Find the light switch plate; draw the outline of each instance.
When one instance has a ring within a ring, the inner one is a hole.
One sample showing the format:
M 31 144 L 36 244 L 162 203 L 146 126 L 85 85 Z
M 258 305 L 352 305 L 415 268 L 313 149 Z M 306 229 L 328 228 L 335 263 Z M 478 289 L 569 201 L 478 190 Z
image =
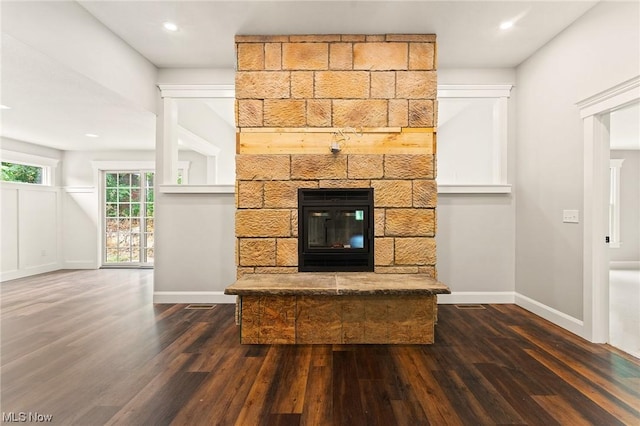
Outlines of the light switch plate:
M 579 211 L 577 210 L 563 210 L 563 222 L 566 223 L 579 223 Z

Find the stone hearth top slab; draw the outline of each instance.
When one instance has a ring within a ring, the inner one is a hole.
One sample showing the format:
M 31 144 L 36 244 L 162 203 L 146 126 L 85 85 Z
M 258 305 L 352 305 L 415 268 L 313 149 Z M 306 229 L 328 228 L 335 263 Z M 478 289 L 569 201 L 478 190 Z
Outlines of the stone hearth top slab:
M 449 294 L 450 290 L 447 286 L 441 283 L 425 274 L 385 274 L 349 272 L 312 273 L 280 274 L 248 274 L 243 276 L 230 286 L 225 289 L 225 294 L 242 296 L 247 295 L 329 295 L 333 296 L 340 295 L 424 295 Z

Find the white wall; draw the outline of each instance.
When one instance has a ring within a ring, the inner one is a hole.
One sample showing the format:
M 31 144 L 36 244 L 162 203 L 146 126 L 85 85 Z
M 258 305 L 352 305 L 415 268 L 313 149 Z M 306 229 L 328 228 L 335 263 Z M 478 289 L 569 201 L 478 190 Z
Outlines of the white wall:
M 583 205 L 583 137 L 577 102 L 638 75 L 640 68 L 640 47 L 638 34 L 640 11 L 638 2 L 601 2 L 517 68 L 518 101 L 517 106 L 516 195 L 516 292 L 545 311 L 579 321 L 583 319 L 583 224 L 562 223 L 562 209 L 581 210 Z
M 513 303 L 515 286 L 515 194 L 439 194 L 437 212 L 437 259 L 438 279 L 450 287 L 453 295 L 439 295 L 439 301 L 443 303 Z M 515 84 L 515 69 L 444 69 L 438 71 L 438 84 L 485 84 Z M 515 181 L 515 118 L 516 88 L 514 88 L 509 99 L 508 162 L 508 183 L 513 185 Z
M 52 186 L 48 186 L 0 182 L 1 196 L 0 200 L 1 244 L 0 281 L 4 281 L 59 269 L 62 251 L 60 231 L 61 227 L 61 204 L 59 188 Z M 60 151 L 2 137 L 2 149 L 51 159 L 60 160 L 62 155 Z
M 234 224 L 235 208 L 235 194 L 156 194 L 156 222 L 154 281 L 154 303 L 234 302 L 234 298 L 222 295 L 224 289 L 235 281 L 235 228 Z
M 613 262 L 635 262 L 640 265 L 640 150 L 611 150 L 611 159 L 624 159 L 620 173 L 620 236 L 621 244 L 619 248 L 610 248 L 610 260 Z

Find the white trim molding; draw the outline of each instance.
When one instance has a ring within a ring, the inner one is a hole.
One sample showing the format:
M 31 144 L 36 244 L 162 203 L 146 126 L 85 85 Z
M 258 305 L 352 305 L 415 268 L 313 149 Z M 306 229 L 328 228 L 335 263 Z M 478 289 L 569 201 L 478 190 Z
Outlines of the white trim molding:
M 235 98 L 235 85 L 202 84 L 195 84 L 191 85 L 185 84 L 158 84 L 162 98 L 168 97 L 171 98 Z
M 449 184 L 439 184 L 437 192 L 440 194 L 508 194 L 512 192 L 512 186 L 508 184 L 475 185 L 471 184 L 467 185 Z
M 640 270 L 640 261 L 611 261 L 609 265 L 611 270 Z
M 555 324 L 581 337 L 586 338 L 585 333 L 585 326 L 584 322 L 530 298 L 526 296 L 516 293 L 515 296 L 515 303 L 519 306 Z
M 604 237 L 608 234 L 608 199 L 609 191 L 608 186 L 610 162 L 609 129 L 609 113 L 621 107 L 640 100 L 640 74 L 607 90 L 600 92 L 577 103 L 579 114 L 583 121 L 584 152 L 583 221 L 583 298 L 584 325 L 581 336 L 595 343 L 606 343 L 609 339 L 609 249 Z
M 165 194 L 200 194 L 204 193 L 213 194 L 235 194 L 235 185 L 159 185 L 157 188 L 157 192 Z
M 226 295 L 221 291 L 155 291 L 153 294 L 153 304 L 177 304 L 200 303 L 229 304 L 236 304 L 236 296 Z
M 629 103 L 636 101 L 640 98 L 640 75 L 639 75 L 617 85 L 609 89 L 587 98 L 577 103 L 577 105 L 580 110 L 580 117 L 583 118 L 601 113 L 605 111 L 617 109 Z

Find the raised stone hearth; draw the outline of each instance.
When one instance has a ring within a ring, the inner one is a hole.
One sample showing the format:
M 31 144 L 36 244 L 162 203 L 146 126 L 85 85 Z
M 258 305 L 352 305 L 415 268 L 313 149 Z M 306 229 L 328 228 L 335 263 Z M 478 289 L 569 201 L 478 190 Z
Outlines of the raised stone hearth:
M 238 314 L 241 319 L 241 343 L 246 344 L 359 344 L 366 343 L 389 344 L 399 343 L 422 344 L 433 343 L 437 306 L 436 295 L 449 293 L 447 286 L 424 274 L 386 274 L 346 272 L 340 273 L 264 274 L 246 275 L 226 289 L 225 293 L 240 296 Z

